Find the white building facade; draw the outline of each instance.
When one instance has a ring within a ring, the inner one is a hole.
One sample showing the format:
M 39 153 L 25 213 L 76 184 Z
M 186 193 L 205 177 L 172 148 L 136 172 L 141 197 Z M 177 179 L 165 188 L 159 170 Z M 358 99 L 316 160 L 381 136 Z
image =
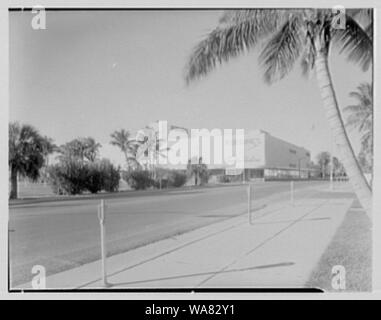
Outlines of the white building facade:
M 176 170 L 186 170 L 189 159 L 195 164 L 201 158 L 213 175 L 235 176 L 240 175 L 246 180 L 259 178 L 264 179 L 280 179 L 295 178 L 306 179 L 312 176 L 314 169 L 311 165 L 311 159 L 310 152 L 304 148 L 275 137 L 263 130 L 227 131 L 215 129 L 211 130 L 204 129 L 196 131 L 168 124 L 164 121 L 157 121 L 152 123 L 138 133 L 140 141 L 145 139 L 146 143 L 140 146 L 136 158 L 143 168 L 149 169 L 153 167 L 159 167 Z

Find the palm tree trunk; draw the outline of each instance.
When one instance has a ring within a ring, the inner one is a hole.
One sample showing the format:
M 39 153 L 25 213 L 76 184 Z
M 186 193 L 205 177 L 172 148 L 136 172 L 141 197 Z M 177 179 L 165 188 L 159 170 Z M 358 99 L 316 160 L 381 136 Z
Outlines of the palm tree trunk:
M 18 193 L 18 186 L 17 175 L 17 171 L 12 165 L 11 172 L 11 189 L 9 197 L 9 199 L 17 199 Z
M 130 166 L 127 152 L 124 151 L 125 159 L 126 161 L 127 171 L 130 171 Z
M 317 79 L 324 105 L 328 121 L 332 131 L 335 143 L 339 150 L 340 156 L 340 160 L 343 164 L 350 181 L 359 200 L 368 215 L 371 216 L 372 200 L 372 192 L 370 187 L 360 168 L 346 132 L 343 120 L 341 116 L 331 77 L 329 70 L 327 52 L 317 47 L 317 52 L 315 68 Z

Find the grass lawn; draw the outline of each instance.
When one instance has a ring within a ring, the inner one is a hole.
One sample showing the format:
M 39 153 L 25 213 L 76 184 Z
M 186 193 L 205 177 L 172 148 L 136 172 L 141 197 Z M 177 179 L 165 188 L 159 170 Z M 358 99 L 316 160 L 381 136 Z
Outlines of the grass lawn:
M 34 182 L 36 183 L 28 182 L 22 182 L 24 181 L 18 183 L 18 197 L 20 198 L 41 197 L 54 196 L 53 190 L 52 189 L 50 185 L 42 183 Z
M 371 291 L 372 287 L 372 234 L 371 221 L 362 209 L 357 200 L 356 200 L 346 215 L 342 224 L 338 229 L 334 237 L 312 273 L 306 285 L 309 287 L 317 287 L 329 292 L 337 292 L 337 290 L 333 289 L 331 284 L 332 278 L 332 267 L 336 265 L 342 265 L 345 269 L 346 292 L 363 291 Z

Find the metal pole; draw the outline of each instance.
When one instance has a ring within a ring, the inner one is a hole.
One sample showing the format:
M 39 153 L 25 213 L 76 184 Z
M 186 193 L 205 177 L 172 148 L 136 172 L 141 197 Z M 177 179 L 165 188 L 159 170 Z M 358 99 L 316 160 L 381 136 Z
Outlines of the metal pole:
M 290 184 L 290 199 L 291 205 L 294 205 L 294 181 L 291 181 Z
M 248 202 L 247 201 L 248 211 L 249 222 L 251 225 L 251 184 L 248 184 L 247 192 L 247 196 Z
M 107 279 L 106 258 L 107 258 L 106 243 L 106 232 L 105 227 L 106 209 L 105 202 L 102 198 L 100 206 L 98 208 L 98 216 L 100 224 L 101 245 L 101 249 L 102 269 L 102 280 L 103 286 L 109 286 Z

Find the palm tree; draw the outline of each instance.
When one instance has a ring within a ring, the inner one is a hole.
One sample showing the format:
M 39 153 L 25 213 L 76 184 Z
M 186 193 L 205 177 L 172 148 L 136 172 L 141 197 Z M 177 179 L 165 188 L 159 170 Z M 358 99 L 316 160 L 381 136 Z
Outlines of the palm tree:
M 351 129 L 357 129 L 361 135 L 361 149 L 360 153 L 364 156 L 369 159 L 369 166 L 372 162 L 373 148 L 373 88 L 371 84 L 367 83 L 362 83 L 357 87 L 357 91 L 350 92 L 350 96 L 357 100 L 357 104 L 348 106 L 344 108 L 344 112 L 348 114 L 346 126 Z
M 40 170 L 44 163 L 44 146 L 45 140 L 34 127 L 24 124 L 23 126 L 16 122 L 15 122 L 9 124 L 9 164 L 11 187 L 9 198 L 12 199 L 17 199 L 18 193 L 18 176 L 28 177 L 33 180 L 37 180 L 40 174 Z
M 134 139 L 131 139 L 130 133 L 126 130 L 122 129 L 118 131 L 114 131 L 111 135 L 112 141 L 111 139 L 110 144 L 119 147 L 123 153 L 124 154 L 128 170 L 135 166 L 138 166 L 138 163 L 136 159 L 137 145 Z
M 94 138 L 90 137 L 82 138 L 77 138 L 70 141 L 59 147 L 58 150 L 61 154 L 59 157 L 60 161 L 73 160 L 73 159 L 80 160 L 82 163 L 86 160 L 90 162 L 94 162 L 97 158 L 99 153 L 99 149 L 101 146 L 101 144 L 96 142 Z
M 372 64 L 372 52 L 373 48 L 371 23 L 365 29 L 354 19 L 361 13 L 356 10 L 347 10 L 345 17 L 345 28 L 341 29 L 334 24 L 335 14 L 329 9 L 251 9 L 247 10 L 231 10 L 223 14 L 218 27 L 209 33 L 194 49 L 188 62 L 186 73 L 186 79 L 187 83 L 207 74 L 219 64 L 226 62 L 231 58 L 235 57 L 258 45 L 261 40 L 267 40 L 259 59 L 264 68 L 264 79 L 269 84 L 284 77 L 290 72 L 297 61 L 301 61 L 304 75 L 311 70 L 315 71 L 327 118 L 337 146 L 340 151 L 342 161 L 356 193 L 366 211 L 370 214 L 372 193 L 369 185 L 362 172 L 355 156 L 344 126 L 333 85 L 329 68 L 328 58 L 331 51 L 332 44 L 337 44 L 343 52 L 347 53 L 350 60 L 357 61 L 365 71 Z M 364 13 L 372 20 L 372 9 Z
M 58 157 L 59 160 L 64 162 L 70 160 L 75 160 L 73 159 L 80 160 L 82 163 L 84 160 L 84 146 L 79 139 L 74 139 L 62 145 L 57 149 L 60 154 Z
M 99 149 L 101 146 L 101 144 L 96 142 L 94 138 L 90 137 L 85 138 L 81 139 L 81 142 L 84 147 L 83 148 L 83 155 L 88 161 L 93 162 L 97 159 L 99 153 Z
M 145 140 L 141 143 L 145 149 L 145 153 L 149 158 L 149 162 L 152 173 L 152 177 L 155 181 L 157 178 L 157 166 L 159 163 L 159 157 L 166 157 L 166 152 L 171 149 L 168 147 L 163 147 L 162 143 L 164 140 L 159 138 L 157 130 L 154 125 L 147 125 L 144 129 L 145 135 Z M 160 181 L 161 185 L 161 179 L 159 175 Z

